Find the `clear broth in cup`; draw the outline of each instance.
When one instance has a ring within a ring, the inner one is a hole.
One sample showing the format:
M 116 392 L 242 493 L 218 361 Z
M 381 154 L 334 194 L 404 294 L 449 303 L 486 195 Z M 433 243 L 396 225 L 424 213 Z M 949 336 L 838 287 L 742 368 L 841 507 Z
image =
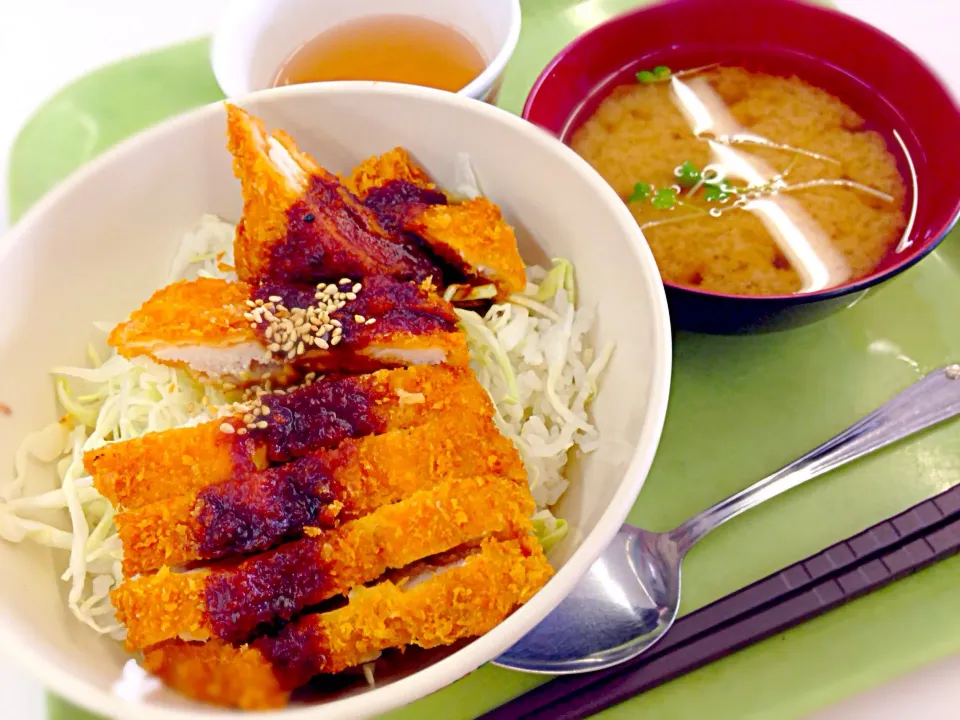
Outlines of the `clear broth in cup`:
M 305 83 L 341 80 L 367 80 L 411 84 L 458 92 L 483 72 L 487 64 L 481 52 L 472 41 L 458 30 L 436 21 L 412 15 L 382 15 L 359 18 L 334 27 L 318 35 L 295 50 L 280 67 L 273 82 L 274 87 Z

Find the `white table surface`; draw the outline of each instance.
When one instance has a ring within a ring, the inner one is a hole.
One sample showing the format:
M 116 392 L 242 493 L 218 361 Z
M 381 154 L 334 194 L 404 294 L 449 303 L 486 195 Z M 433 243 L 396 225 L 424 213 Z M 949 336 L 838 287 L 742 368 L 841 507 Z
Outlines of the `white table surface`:
M 210 32 L 228 0 L 167 0 L 147 3 L 139 0 L 0 0 L 0 122 L 0 231 L 6 226 L 6 169 L 8 152 L 19 128 L 37 106 L 61 86 L 99 66 L 124 57 Z M 840 8 L 885 30 L 924 56 L 960 96 L 960 0 L 834 0 Z M 922 669 L 819 712 L 808 720 L 895 719 L 954 720 L 960 716 L 960 655 Z M 0 717 L 11 720 L 42 720 L 44 716 L 43 690 L 39 683 L 8 666 L 0 665 Z

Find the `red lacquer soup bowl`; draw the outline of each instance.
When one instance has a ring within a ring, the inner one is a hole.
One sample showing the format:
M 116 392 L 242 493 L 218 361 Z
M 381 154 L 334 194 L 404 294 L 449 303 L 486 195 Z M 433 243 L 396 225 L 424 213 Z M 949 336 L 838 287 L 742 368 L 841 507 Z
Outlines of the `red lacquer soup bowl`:
M 590 116 L 615 87 L 635 81 L 636 72 L 662 65 L 676 70 L 720 63 L 778 75 L 795 75 L 839 97 L 884 135 L 908 189 L 905 210 L 908 220 L 904 237 L 869 276 L 816 292 L 770 296 L 731 295 L 665 282 L 675 326 L 710 332 L 766 330 L 808 322 L 853 302 L 854 295 L 893 277 L 928 255 L 949 232 L 960 214 L 960 111 L 950 92 L 916 55 L 883 32 L 844 14 L 796 0 L 669 0 L 613 18 L 578 38 L 553 59 L 538 78 L 524 106 L 523 116 L 569 143 L 573 132 Z

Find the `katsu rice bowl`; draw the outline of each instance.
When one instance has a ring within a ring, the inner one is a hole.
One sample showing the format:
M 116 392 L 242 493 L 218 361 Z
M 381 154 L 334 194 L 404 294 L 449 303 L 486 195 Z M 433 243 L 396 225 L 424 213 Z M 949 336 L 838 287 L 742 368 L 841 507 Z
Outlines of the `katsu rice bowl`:
M 454 95 L 404 85 L 338 83 L 270 91 L 184 115 L 127 142 L 90 165 L 44 199 L 5 239 L 0 253 L 0 297 L 5 307 L 0 394 L 0 564 L 0 649 L 55 691 L 91 710 L 116 718 L 214 717 L 240 709 L 285 717 L 366 717 L 414 701 L 497 657 L 556 606 L 612 538 L 638 496 L 659 441 L 669 388 L 670 332 L 663 288 L 643 235 L 615 193 L 573 151 L 513 115 Z

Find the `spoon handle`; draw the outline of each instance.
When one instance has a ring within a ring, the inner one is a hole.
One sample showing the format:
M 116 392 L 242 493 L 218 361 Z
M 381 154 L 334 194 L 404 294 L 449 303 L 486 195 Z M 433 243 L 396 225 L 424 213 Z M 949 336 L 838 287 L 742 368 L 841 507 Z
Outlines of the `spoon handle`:
M 707 509 L 669 533 L 682 555 L 706 534 L 730 519 L 796 486 L 915 433 L 960 414 L 960 365 L 950 365 L 931 373 L 846 430 L 764 479 Z

